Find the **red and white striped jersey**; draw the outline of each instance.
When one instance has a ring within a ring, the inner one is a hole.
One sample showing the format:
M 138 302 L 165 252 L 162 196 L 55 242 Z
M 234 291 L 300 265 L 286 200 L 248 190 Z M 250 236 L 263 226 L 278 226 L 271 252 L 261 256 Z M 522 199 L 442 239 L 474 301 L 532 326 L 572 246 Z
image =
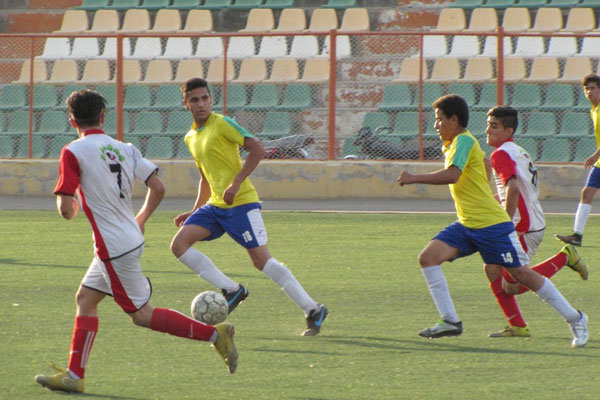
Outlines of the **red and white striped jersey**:
M 539 195 L 537 171 L 532 161 L 530 156 L 526 151 L 511 140 L 505 142 L 491 153 L 490 157 L 498 194 L 504 207 L 506 200 L 506 184 L 510 178 L 516 179 L 518 189 L 520 194 L 519 197 L 518 206 L 513 219 L 517 232 L 522 233 L 543 230 L 545 227 L 545 220 L 543 211 L 538 197 Z
M 120 142 L 107 135 L 101 130 L 89 130 L 84 133 L 84 137 L 68 144 L 62 150 L 59 163 L 59 177 L 54 194 L 74 195 L 77 191 L 83 209 L 92 227 L 96 253 L 101 260 L 116 258 L 144 244 L 144 239 L 134 215 L 131 199 L 135 178 L 144 182 L 159 169 L 153 163 L 144 158 L 134 145 Z

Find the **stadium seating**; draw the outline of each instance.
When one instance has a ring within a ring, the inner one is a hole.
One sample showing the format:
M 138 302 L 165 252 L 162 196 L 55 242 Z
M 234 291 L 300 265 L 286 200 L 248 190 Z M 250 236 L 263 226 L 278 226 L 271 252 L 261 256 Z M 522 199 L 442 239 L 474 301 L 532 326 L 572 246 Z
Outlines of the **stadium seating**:
M 563 27 L 563 21 L 562 12 L 559 8 L 553 7 L 541 7 L 537 10 L 534 24 L 530 31 L 541 32 L 553 32 L 561 30 Z
M 41 117 L 39 127 L 36 131 L 37 134 L 46 135 L 55 135 L 64 134 L 67 130 L 67 122 L 68 120 L 65 111 L 49 110 L 43 113 Z
M 103 125 L 104 129 L 107 133 L 116 135 L 117 131 L 117 118 L 115 110 L 109 110 L 105 115 L 105 120 Z M 129 112 L 123 112 L 123 133 L 127 135 L 130 131 L 131 125 L 131 120 Z
M 8 120 L 8 124 L 6 129 L 3 134 L 10 135 L 19 136 L 23 136 L 29 133 L 29 111 L 22 109 L 20 110 L 16 110 L 11 112 Z
M 390 84 L 385 87 L 383 92 L 382 101 L 378 108 L 379 111 L 397 111 L 405 109 L 413 105 L 411 90 L 410 85 L 401 83 L 397 84 Z
M 102 8 L 98 10 L 94 13 L 94 17 L 92 23 L 92 27 L 90 28 L 90 32 L 102 33 L 103 32 L 114 32 L 118 30 L 120 26 L 119 13 L 115 10 L 110 10 Z
M 156 84 L 172 83 L 173 72 L 170 60 L 151 60 L 147 65 L 146 72 L 144 78 L 140 83 L 158 85 Z
M 588 113 L 584 112 L 571 112 L 563 115 L 559 130 L 558 131 L 558 135 L 572 138 L 578 138 L 590 136 L 593 132 L 592 122 Z
M 563 138 L 554 137 L 552 138 L 545 138 L 540 159 L 541 162 L 566 162 L 570 161 L 571 157 L 570 143 L 569 139 Z
M 427 81 L 430 82 L 453 82 L 459 79 L 460 75 L 460 65 L 458 59 L 453 57 L 448 57 L 444 58 L 440 58 L 436 59 L 434 63 L 432 72 L 430 76 Z
M 466 28 L 466 17 L 464 12 L 462 8 L 443 8 L 440 13 L 436 27 L 433 31 L 458 31 L 462 30 Z
M 68 97 L 72 92 L 82 90 L 87 88 L 86 86 L 81 84 L 75 83 L 64 86 L 62 89 L 62 93 L 59 97 L 58 102 L 54 107 L 54 110 L 65 110 L 66 108 L 66 104 L 65 102 Z
M 33 66 L 33 82 L 36 83 L 42 82 L 47 80 L 47 69 L 45 61 L 40 59 L 34 59 Z M 29 59 L 26 59 L 23 63 L 20 72 L 19 78 L 11 83 L 13 84 L 20 83 L 24 84 L 30 82 L 30 77 L 31 63 Z
M 94 89 L 101 94 L 105 99 L 107 103 L 107 107 L 109 110 L 116 107 L 116 86 L 113 84 L 101 84 Z
M 12 158 L 14 154 L 14 149 L 13 138 L 9 136 L 5 135 L 0 135 L 0 158 Z
M 270 31 L 275 28 L 275 22 L 274 15 L 272 10 L 268 8 L 254 8 L 250 10 L 248 17 L 246 21 L 246 25 L 244 29 L 240 30 L 240 32 L 261 32 Z M 237 4 L 239 0 L 235 2 Z
M 344 9 L 352 7 L 356 7 L 357 3 L 357 0 L 328 0 L 328 2 L 321 7 L 325 7 L 337 9 Z
M 57 103 L 58 98 L 57 89 L 54 85 L 35 85 L 33 92 L 34 97 L 33 102 L 33 109 L 36 111 L 41 110 L 45 110 L 54 107 Z
M 327 31 L 338 28 L 338 21 L 336 13 L 334 9 L 330 8 L 315 8 L 312 12 L 309 25 L 308 30 L 313 31 Z
M 245 58 L 254 56 L 256 54 L 254 38 L 252 37 L 232 37 L 229 39 L 229 43 L 227 51 L 227 56 L 231 58 Z
M 5 85 L 0 93 L 0 110 L 5 111 L 9 111 L 18 109 L 26 106 L 27 97 L 26 88 L 24 85 Z
M 287 40 L 285 36 L 266 36 L 262 38 L 257 56 L 265 58 L 271 58 L 286 57 L 288 54 L 287 44 Z
M 67 58 L 80 59 L 84 60 L 98 57 L 100 54 L 98 40 L 97 38 L 89 37 L 79 37 L 74 39 L 72 48 L 71 53 L 63 58 Z
M 163 58 L 169 60 L 175 60 L 193 57 L 193 50 L 192 39 L 188 37 L 169 37 L 166 42 L 165 53 L 158 58 Z
M 267 77 L 267 71 L 266 62 L 264 58 L 249 58 L 243 60 L 240 66 L 240 70 L 237 78 L 236 78 L 231 82 L 238 83 L 244 83 L 248 84 L 257 83 L 264 81 Z
M 274 60 L 270 76 L 266 81 L 268 83 L 287 83 L 295 81 L 299 79 L 299 70 L 297 60 L 292 58 L 279 58 Z
M 350 37 L 346 35 L 336 35 L 336 59 L 342 59 L 347 58 L 351 56 L 351 48 Z M 325 37 L 324 44 L 321 56 L 329 57 L 330 53 L 330 37 Z
M 487 36 L 485 39 L 482 53 L 481 56 L 496 58 L 498 53 L 497 44 L 497 38 L 494 36 Z M 506 57 L 513 54 L 513 48 L 512 41 L 510 37 L 505 37 L 503 41 L 503 53 Z
M 203 64 L 201 60 L 197 59 L 189 59 L 185 60 L 181 60 L 177 65 L 174 82 L 180 84 L 192 78 L 197 77 L 204 78 L 204 73 Z
M 259 6 L 260 7 L 265 8 L 278 9 L 285 10 L 285 9 L 294 7 L 294 0 L 265 0 L 265 3 Z
M 553 81 L 559 78 L 560 74 L 560 70 L 558 61 L 556 57 L 540 57 L 534 59 L 532 63 L 530 72 L 529 77 L 526 78 L 525 81 L 530 82 L 546 82 Z
M 275 139 L 292 134 L 292 125 L 290 116 L 288 112 L 276 111 L 268 111 L 264 119 L 264 125 L 262 131 L 257 133 L 257 136 L 261 139 Z
M 205 78 L 209 83 L 214 84 L 222 84 L 224 77 L 224 58 L 219 58 L 217 59 L 211 59 L 209 64 L 207 73 Z M 233 79 L 235 74 L 234 64 L 231 58 L 227 58 L 227 72 L 226 79 L 229 81 Z
M 174 153 L 174 149 L 173 142 L 172 138 L 163 136 L 151 136 L 148 140 L 146 147 L 145 157 L 151 159 L 169 159 L 173 157 Z
M 205 0 L 203 4 L 199 5 L 198 8 L 200 8 L 210 10 L 219 10 L 223 8 L 226 8 L 231 6 L 233 2 L 232 0 Z
M 415 111 L 410 111 L 408 112 L 404 112 L 398 113 L 394 122 L 393 129 L 390 136 L 402 139 L 408 139 L 413 138 L 418 136 L 419 132 L 419 113 Z
M 159 11 L 159 12 L 163 9 L 168 6 L 171 0 L 141 0 L 141 4 L 137 6 L 137 8 L 141 8 L 153 11 Z
M 83 0 L 81 5 L 80 6 L 76 6 L 75 9 L 91 11 L 96 11 L 104 9 L 108 6 L 110 0 Z
M 56 85 L 65 84 L 79 80 L 78 79 L 78 68 L 77 64 L 74 60 L 66 59 L 61 59 L 55 61 L 53 65 L 50 77 L 48 82 Z
M 504 82 L 511 82 L 522 81 L 526 76 L 526 67 L 525 60 L 520 57 L 512 57 L 504 59 Z
M 43 52 L 41 55 L 36 57 L 41 59 L 48 60 L 52 60 L 66 58 L 70 56 L 71 52 L 71 46 L 69 38 L 52 37 L 48 37 L 45 42 Z
M 278 25 L 275 31 L 281 31 L 292 32 L 301 31 L 306 29 L 307 23 L 306 15 L 304 9 L 298 8 L 286 8 L 281 11 L 279 19 Z
M 279 103 L 279 99 L 277 86 L 273 84 L 258 84 L 253 89 L 250 101 L 244 108 L 247 110 L 253 111 L 270 110 L 275 108 Z
M 85 63 L 81 80 L 80 81 L 81 83 L 90 84 L 99 84 L 110 80 L 111 76 L 111 72 L 109 64 L 107 60 L 89 60 Z
M 318 84 L 323 83 L 329 80 L 330 75 L 329 68 L 329 60 L 325 58 L 310 58 L 305 61 L 304 71 L 302 76 L 298 81 L 304 83 Z
M 158 135 L 162 133 L 163 119 L 159 111 L 140 111 L 137 115 L 135 123 L 135 126 L 130 133 L 130 135 L 139 136 L 144 136 L 148 137 Z
M 112 0 L 112 1 L 107 7 L 107 8 L 116 10 L 121 11 L 132 9 L 139 5 L 140 1 L 141 0 Z
M 176 32 L 181 30 L 182 24 L 181 16 L 179 11 L 174 9 L 165 9 L 164 6 L 161 6 L 156 14 L 154 24 L 152 28 L 151 32 Z M 162 1 L 169 1 L 167 0 L 159 0 Z
M 574 156 L 572 161 L 575 162 L 582 163 L 593 154 L 594 151 L 597 147 L 597 145 L 594 137 L 589 136 L 587 137 L 583 137 L 577 142 Z
M 553 110 L 562 110 L 574 106 L 575 100 L 574 92 L 572 86 L 567 84 L 551 84 L 548 88 L 546 93 L 545 100 L 539 109 L 546 111 Z
M 531 19 L 529 9 L 524 7 L 510 7 L 505 10 L 502 22 L 502 26 L 505 32 L 516 32 L 525 31 L 531 28 Z
M 370 31 L 370 19 L 368 11 L 366 8 L 347 8 L 344 12 L 342 18 L 342 22 L 339 29 L 339 32 L 354 31 Z
M 478 56 L 480 53 L 480 47 L 479 38 L 476 36 L 468 36 L 456 35 L 452 40 L 451 49 L 447 56 L 453 57 L 464 58 L 469 58 Z
M 436 58 L 446 56 L 448 55 L 448 48 L 446 36 L 442 35 L 427 35 L 423 37 L 423 57 L 428 58 Z M 418 54 L 413 57 L 418 57 Z
M 166 7 L 181 10 L 193 10 L 199 7 L 201 0 L 173 0 L 173 3 L 170 5 Z
M 464 76 L 458 81 L 462 82 L 486 82 L 492 80 L 494 77 L 494 71 L 491 58 L 487 57 L 479 57 L 477 58 L 472 58 L 468 59 L 466 64 Z
M 542 95 L 540 86 L 536 84 L 528 83 L 517 83 L 514 87 L 512 98 L 510 102 L 511 106 L 518 109 L 529 109 L 536 108 L 540 107 L 542 100 Z
M 524 137 L 518 134 L 517 139 L 518 140 L 517 144 L 527 151 L 533 161 L 538 161 L 538 144 L 537 139 L 529 137 Z
M 247 89 L 245 85 L 240 83 L 232 83 L 227 85 L 227 104 L 226 102 L 227 109 L 238 109 L 245 108 L 248 102 L 248 93 Z M 213 109 L 218 110 L 222 110 L 224 105 L 224 97 L 225 96 L 221 95 L 218 101 L 213 101 Z
M 392 80 L 392 82 L 409 82 L 413 83 L 419 81 L 419 68 L 420 60 L 416 58 L 405 58 L 402 62 L 400 68 L 399 75 Z M 423 79 L 428 79 L 428 73 L 426 61 L 422 63 L 422 75 Z
M 469 26 L 464 30 L 469 31 L 495 31 L 498 25 L 498 19 L 496 10 L 493 8 L 484 7 L 486 8 L 475 8 L 472 12 L 469 21 Z
M 579 83 L 582 77 L 592 73 L 592 63 L 590 57 L 570 57 L 566 59 L 562 76 L 556 81 L 565 82 Z
M 455 0 L 451 5 L 451 7 L 458 7 L 462 9 L 473 9 L 478 7 L 482 7 L 484 0 Z
M 182 32 L 209 32 L 213 31 L 213 21 L 211 12 L 208 10 L 191 9 L 188 13 L 185 25 Z
M 484 83 L 481 88 L 478 102 L 472 106 L 472 109 L 475 110 L 487 111 L 492 107 L 498 104 L 497 101 L 497 88 L 495 83 Z
M 128 111 L 145 109 L 150 107 L 152 102 L 152 95 L 150 87 L 143 85 L 132 85 L 125 88 L 123 109 Z
M 474 85 L 469 83 L 452 83 L 448 88 L 448 93 L 458 94 L 466 101 L 468 105 L 472 105 L 476 103 L 476 93 Z
M 546 6 L 550 7 L 567 8 L 576 7 L 578 4 L 580 0 L 549 0 L 549 2 Z
M 569 57 L 574 55 L 578 52 L 578 48 L 577 39 L 574 37 L 551 37 L 549 40 L 548 52 L 547 50 L 546 55 L 550 56 L 563 57 Z
M 130 58 L 137 59 L 146 59 L 146 60 L 155 58 L 160 57 L 162 53 L 161 42 L 160 38 L 156 37 L 141 37 L 137 38 L 134 51 L 130 56 Z
M 45 137 L 37 136 L 33 136 L 32 151 L 32 158 L 46 158 L 46 142 Z M 25 158 L 29 157 L 29 143 L 27 137 L 21 137 L 18 145 L 16 157 L 19 158 Z
M 587 32 L 591 31 L 596 28 L 596 20 L 593 8 L 586 7 L 584 8 L 572 8 L 569 12 L 565 26 L 563 30 L 569 32 Z
M 545 47 L 543 37 L 535 36 L 522 36 L 517 38 L 516 45 L 514 53 L 515 56 L 526 57 L 535 57 L 542 56 L 545 51 Z
M 368 112 L 365 116 L 362 126 L 370 128 L 373 130 L 380 126 L 387 127 L 392 127 L 389 116 L 388 112 Z
M 112 60 L 116 59 L 117 55 L 117 39 L 110 37 L 106 39 L 104 47 L 102 53 L 96 58 Z M 131 56 L 132 47 L 131 46 L 131 42 L 129 38 L 123 38 L 122 43 L 122 51 L 123 57 L 127 58 Z
M 149 31 L 151 27 L 150 22 L 150 18 L 148 10 L 142 9 L 127 9 L 124 16 L 123 23 L 121 29 L 117 32 L 124 33 L 133 33 L 144 32 Z
M 188 131 L 191 127 L 193 121 L 189 112 L 181 110 L 176 110 L 168 113 L 167 117 L 166 128 L 163 135 L 183 138 Z
M 532 112 L 527 119 L 527 127 L 524 135 L 531 137 L 539 138 L 543 138 L 557 134 L 557 124 L 555 115 L 553 112 L 541 111 Z
M 316 36 L 309 35 L 307 36 L 293 36 L 290 52 L 288 56 L 298 58 L 305 58 L 314 57 L 319 55 L 319 47 L 318 42 Z
M 276 108 L 277 110 L 286 111 L 295 111 L 307 108 L 311 105 L 311 89 L 309 85 L 303 84 L 290 84 L 286 86 L 283 95 L 283 99 L 281 103 Z

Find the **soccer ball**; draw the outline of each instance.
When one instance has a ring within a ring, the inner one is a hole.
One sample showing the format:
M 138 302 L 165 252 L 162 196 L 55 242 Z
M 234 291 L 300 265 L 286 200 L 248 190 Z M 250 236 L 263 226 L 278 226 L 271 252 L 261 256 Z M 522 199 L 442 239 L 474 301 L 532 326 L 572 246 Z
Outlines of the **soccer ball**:
M 197 295 L 193 300 L 191 304 L 191 312 L 193 317 L 197 320 L 204 323 L 212 325 L 218 324 L 224 321 L 228 314 L 228 306 L 225 297 L 220 293 L 213 291 L 206 291 Z

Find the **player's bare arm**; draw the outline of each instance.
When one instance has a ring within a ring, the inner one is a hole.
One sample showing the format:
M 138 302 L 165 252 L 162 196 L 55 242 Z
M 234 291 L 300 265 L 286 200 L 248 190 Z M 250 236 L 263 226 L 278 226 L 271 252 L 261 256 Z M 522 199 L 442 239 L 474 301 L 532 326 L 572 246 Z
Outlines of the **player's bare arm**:
M 147 188 L 147 194 L 145 200 L 136 217 L 140 229 L 144 234 L 145 230 L 145 223 L 156 209 L 164 197 L 166 190 L 165 186 L 155 172 L 146 182 Z
M 254 170 L 259 163 L 265 156 L 265 151 L 261 144 L 255 138 L 245 138 L 244 143 L 244 148 L 248 150 L 249 152 L 243 165 L 241 170 L 236 176 L 234 180 L 231 184 L 225 191 L 223 195 L 223 198 L 226 204 L 232 204 L 241 184 Z
M 61 216 L 66 219 L 70 220 L 76 217 L 78 213 L 79 209 L 79 203 L 78 199 L 74 196 L 63 194 L 57 194 L 57 208 Z
M 452 184 L 457 182 L 463 172 L 457 166 L 450 166 L 449 168 L 428 173 L 422 174 L 412 174 L 405 171 L 401 172 L 397 180 L 400 186 L 417 183 L 437 185 Z
M 174 225 L 180 228 L 187 218 L 197 209 L 201 207 L 206 204 L 209 199 L 211 195 L 211 190 L 210 186 L 201 169 L 198 170 L 201 176 L 199 182 L 197 198 L 192 210 L 188 212 L 180 213 L 174 220 Z
M 600 149 L 597 149 L 589 158 L 585 160 L 584 165 L 585 168 L 588 169 L 594 166 L 594 165 L 600 158 Z
M 518 206 L 519 198 L 519 194 L 520 194 L 517 183 L 515 177 L 509 179 L 505 186 L 507 188 L 506 192 L 506 196 L 505 209 L 512 221 L 513 216 L 514 216 Z

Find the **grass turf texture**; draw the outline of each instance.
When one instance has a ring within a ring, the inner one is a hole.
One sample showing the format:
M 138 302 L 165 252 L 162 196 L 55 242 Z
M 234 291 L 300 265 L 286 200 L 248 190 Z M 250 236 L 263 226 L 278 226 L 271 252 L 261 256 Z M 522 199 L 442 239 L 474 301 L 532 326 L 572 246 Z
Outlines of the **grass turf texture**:
M 600 257 L 598 217 L 590 217 L 581 254 L 592 268 L 588 282 L 566 267 L 552 279 L 574 306 L 589 314 L 591 340 L 584 349 L 571 349 L 567 324 L 550 308 L 530 293 L 517 297 L 534 335 L 530 338 L 489 339 L 486 335 L 507 325 L 489 289 L 478 254 L 443 266 L 465 332 L 460 337 L 429 340 L 418 337 L 416 331 L 439 320 L 415 258 L 425 243 L 455 217 L 450 215 L 400 214 L 264 213 L 272 254 L 287 264 L 314 299 L 327 305 L 331 313 L 319 337 L 301 337 L 305 316 L 275 284 L 253 268 L 244 250 L 227 237 L 198 246 L 234 279 L 248 285 L 251 295 L 227 320 L 235 325 L 240 360 L 237 374 L 229 376 L 219 356 L 207 345 L 135 327 L 109 297 L 100 304 L 100 329 L 87 366 L 85 395 L 72 395 L 68 398 L 121 399 L 196 399 L 200 398 L 287 399 L 499 399 L 519 397 L 528 399 L 597 398 L 596 378 L 600 373 L 597 296 L 600 276 L 595 267 Z M 4 363 L 0 373 L 1 399 L 40 399 L 60 396 L 34 383 L 34 374 L 53 372 L 45 363 L 50 359 L 66 367 L 75 308 L 74 295 L 92 255 L 91 232 L 83 214 L 67 223 L 54 212 L 0 211 L 0 352 Z M 152 305 L 177 309 L 188 314 L 191 301 L 198 292 L 213 288 L 175 260 L 168 248 L 175 229 L 171 222 L 175 212 L 157 211 L 146 227 L 146 249 L 141 265 L 153 283 Z M 561 247 L 552 237 L 553 232 L 570 232 L 572 216 L 549 216 L 546 238 L 533 262 L 538 262 L 556 253 Z

